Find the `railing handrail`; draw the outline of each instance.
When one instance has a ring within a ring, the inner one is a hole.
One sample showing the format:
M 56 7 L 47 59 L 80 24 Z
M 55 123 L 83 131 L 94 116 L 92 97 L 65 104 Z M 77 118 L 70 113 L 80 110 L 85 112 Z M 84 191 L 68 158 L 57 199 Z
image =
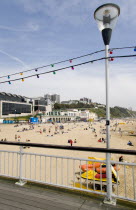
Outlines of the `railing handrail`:
M 45 144 L 33 143 L 17 142 L 6 141 L 6 142 L 1 141 L 0 144 L 16 146 L 37 147 L 43 148 L 58 149 L 73 150 L 80 151 L 93 152 L 110 153 L 121 154 L 136 155 L 136 150 L 131 150 L 115 149 L 100 148 L 96 147 L 88 147 L 72 146 L 59 145 L 49 144 Z
M 53 155 L 37 153 L 25 152 L 23 150 L 22 155 L 29 155 L 38 156 L 45 157 L 60 158 L 67 159 L 83 161 L 87 161 L 96 162 L 96 159 L 79 158 L 75 157 L 63 156 Z M 136 166 L 136 163 L 124 162 L 113 161 L 111 158 L 111 164 L 123 165 Z M 4 150 L 0 150 L 0 152 L 14 153 L 19 154 L 20 154 L 20 151 L 14 151 Z M 104 163 L 106 163 L 106 159 L 104 160 L 99 160 L 98 158 L 97 162 Z

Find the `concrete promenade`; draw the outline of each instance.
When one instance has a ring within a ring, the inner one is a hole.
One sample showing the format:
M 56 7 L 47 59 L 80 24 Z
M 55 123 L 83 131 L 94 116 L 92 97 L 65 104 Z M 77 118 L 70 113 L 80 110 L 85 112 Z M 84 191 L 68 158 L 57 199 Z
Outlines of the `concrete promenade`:
M 55 189 L 47 188 L 47 186 L 34 184 L 30 183 L 25 185 L 22 187 L 15 185 L 15 180 L 4 179 L 0 179 L 0 210 L 91 210 L 101 210 L 130 209 L 135 209 L 135 207 L 134 206 L 128 207 L 123 205 L 111 206 L 104 205 L 102 202 L 103 198 L 100 198 L 100 196 L 96 196 L 91 198 L 91 196 L 87 196 L 79 194 L 79 195 L 69 191 L 62 191 Z

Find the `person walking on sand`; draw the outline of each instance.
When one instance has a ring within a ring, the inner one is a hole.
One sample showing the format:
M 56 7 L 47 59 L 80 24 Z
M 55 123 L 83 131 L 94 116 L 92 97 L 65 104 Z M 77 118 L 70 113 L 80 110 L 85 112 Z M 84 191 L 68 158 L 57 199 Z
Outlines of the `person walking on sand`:
M 70 145 L 72 146 L 73 145 L 73 141 L 71 139 L 70 141 Z
M 43 128 L 43 132 L 46 133 L 46 128 Z
M 17 139 L 17 135 L 15 133 L 15 142 Z
M 58 130 L 58 126 L 55 126 L 55 132 L 59 131 Z
M 20 142 L 21 138 L 22 137 L 18 136 L 18 142 Z

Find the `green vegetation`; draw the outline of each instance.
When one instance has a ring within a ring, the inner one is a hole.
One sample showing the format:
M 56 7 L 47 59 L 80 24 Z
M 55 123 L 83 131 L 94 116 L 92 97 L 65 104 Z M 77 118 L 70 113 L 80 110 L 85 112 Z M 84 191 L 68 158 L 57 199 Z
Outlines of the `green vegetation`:
M 110 108 L 110 114 L 111 118 L 123 118 L 132 117 L 136 117 L 136 111 L 131 111 L 126 108 L 118 107 L 117 106 L 113 108 Z M 106 117 L 106 108 L 100 108 L 96 109 L 90 109 L 91 112 L 95 112 L 98 116 L 99 117 Z
M 131 111 L 126 108 L 119 107 L 115 106 L 115 107 L 110 109 L 111 115 L 111 117 L 115 118 L 118 117 L 118 118 L 121 117 L 119 118 L 125 117 L 123 118 L 130 117 L 136 117 L 136 111 Z
M 90 109 L 90 112 L 93 112 L 97 114 L 99 118 L 100 117 L 105 118 L 106 116 L 106 108 L 100 107 L 102 108 L 96 108 L 98 109 L 94 108 Z
M 88 108 L 87 109 L 95 107 L 94 106 L 94 104 L 88 104 L 80 103 L 80 102 L 76 104 L 61 104 L 55 103 L 54 105 L 54 109 L 59 110 L 59 109 L 63 110 L 70 109 L 77 109 L 86 108 L 84 109 Z
M 99 118 L 100 117 L 105 118 L 106 116 L 106 108 L 104 107 L 97 107 L 97 105 L 101 105 L 97 103 L 94 106 L 93 102 L 92 104 L 85 104 L 81 103 L 73 104 L 57 104 L 57 102 L 54 106 L 54 109 L 58 109 L 56 110 L 62 109 L 60 110 L 73 109 L 83 110 L 87 109 L 91 111 L 89 112 L 93 112 L 97 114 Z M 132 117 L 136 117 L 136 111 L 132 111 L 126 108 L 116 106 L 112 108 L 110 108 L 110 114 L 111 118 L 123 118 Z M 97 108 L 95 108 L 96 105 Z
M 18 117 L 9 117 L 8 119 L 8 117 L 3 120 L 9 120 L 22 121 L 20 120 L 24 121 L 28 121 L 30 117 L 33 117 L 30 115 L 26 116 L 22 116 Z

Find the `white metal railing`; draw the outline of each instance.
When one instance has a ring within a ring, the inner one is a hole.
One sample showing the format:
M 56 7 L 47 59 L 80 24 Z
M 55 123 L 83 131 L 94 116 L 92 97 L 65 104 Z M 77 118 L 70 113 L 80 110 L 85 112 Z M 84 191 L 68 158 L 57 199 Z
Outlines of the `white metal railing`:
M 26 152 L 21 145 L 20 148 L 20 152 L 14 151 L 0 150 L 0 176 L 10 177 L 14 178 L 19 179 L 19 183 L 23 183 L 23 181 L 31 181 L 62 187 L 84 191 L 91 192 L 98 194 L 106 195 L 106 183 L 102 177 L 102 164 L 99 168 L 100 172 L 100 176 L 99 180 L 92 178 L 96 170 L 94 164 L 92 164 L 92 174 L 90 177 L 90 171 L 88 168 L 88 161 L 103 163 L 106 163 L 106 160 L 85 159 L 69 157 L 50 155 L 31 153 Z M 112 185 L 112 196 L 116 198 L 120 198 L 133 201 L 136 201 L 136 163 L 131 163 L 110 161 L 112 165 L 116 164 L 116 169 L 121 169 L 116 171 L 116 180 Z M 83 172 L 80 166 L 85 164 L 87 168 L 86 172 Z

